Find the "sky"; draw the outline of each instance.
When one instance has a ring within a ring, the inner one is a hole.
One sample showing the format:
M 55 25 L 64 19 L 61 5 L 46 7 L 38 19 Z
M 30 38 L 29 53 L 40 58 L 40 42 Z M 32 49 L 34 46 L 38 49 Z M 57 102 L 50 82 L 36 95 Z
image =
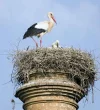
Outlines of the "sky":
M 43 36 L 43 47 L 50 47 L 53 42 L 57 40 L 59 40 L 62 47 L 70 47 L 79 48 L 81 49 L 92 53 L 93 57 L 95 57 L 96 61 L 95 61 L 98 67 L 100 66 L 97 62 L 99 62 L 100 60 L 100 7 L 100 0 L 15 0 L 17 1 L 11 0 L 0 0 L 0 53 L 0 59 L 1 71 L 0 76 L 1 74 L 0 81 L 0 104 L 1 110 L 12 110 L 12 106 L 11 101 L 12 97 L 16 102 L 16 106 L 15 110 L 22 110 L 22 102 L 18 99 L 14 97 L 15 91 L 14 85 L 10 82 L 9 81 L 11 80 L 11 75 L 13 67 L 13 64 L 11 58 L 11 54 L 18 49 L 26 49 L 29 45 L 31 49 L 36 47 L 33 41 L 29 38 L 22 40 L 24 34 L 28 27 L 37 22 L 48 20 L 47 15 L 48 12 L 53 12 L 56 20 L 57 21 L 57 25 L 55 25 L 51 32 Z M 100 102 L 100 81 L 96 81 L 95 83 L 94 92 L 94 103 L 92 103 L 92 99 L 91 90 L 88 97 L 88 101 L 87 102 L 85 98 L 79 102 L 79 110 L 97 110 L 99 106 Z M 39 39 L 35 38 L 38 41 L 39 43 Z M 18 44 L 19 40 L 20 42 L 18 47 Z M 8 82 L 10 83 L 4 84 L 7 82 Z M 100 76 L 98 73 L 98 77 Z

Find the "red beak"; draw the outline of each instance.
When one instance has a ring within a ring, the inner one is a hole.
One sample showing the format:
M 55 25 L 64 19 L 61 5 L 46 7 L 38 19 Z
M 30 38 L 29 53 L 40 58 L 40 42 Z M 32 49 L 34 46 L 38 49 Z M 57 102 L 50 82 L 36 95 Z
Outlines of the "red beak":
M 54 17 L 52 16 L 53 21 L 57 24 L 57 23 Z

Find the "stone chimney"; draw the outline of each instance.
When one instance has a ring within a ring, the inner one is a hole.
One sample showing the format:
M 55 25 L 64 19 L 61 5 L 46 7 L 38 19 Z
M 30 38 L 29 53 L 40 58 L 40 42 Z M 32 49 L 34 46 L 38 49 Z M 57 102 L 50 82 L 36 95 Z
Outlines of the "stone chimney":
M 17 60 L 20 61 L 23 65 L 23 71 L 18 71 L 17 76 L 19 75 L 20 76 L 16 78 L 19 83 L 20 81 L 21 85 L 17 90 L 15 96 L 19 98 L 23 103 L 23 109 L 26 110 L 77 110 L 78 108 L 78 103 L 86 94 L 86 88 L 88 91 L 89 84 L 88 80 L 88 76 L 85 75 L 84 78 L 81 73 L 81 72 L 86 72 L 79 67 L 81 66 L 78 66 L 76 67 L 74 61 L 80 62 L 80 65 L 81 65 L 80 57 L 74 58 L 72 66 L 71 63 L 72 59 L 68 62 L 67 62 L 66 57 L 70 58 L 66 55 L 62 60 L 67 64 L 63 63 L 62 62 L 63 66 L 61 64 L 61 63 L 56 64 L 57 68 L 58 69 L 58 65 L 62 66 L 58 71 L 55 70 L 56 67 L 52 68 L 51 70 L 50 66 L 48 72 L 46 67 L 45 71 L 43 73 L 42 69 L 51 63 L 52 63 L 51 65 L 55 66 L 53 62 L 51 62 L 52 58 L 50 56 L 49 63 L 46 63 L 46 56 L 42 56 L 40 56 L 44 58 L 40 61 L 40 59 L 37 60 L 34 56 L 34 52 L 32 53 L 28 54 L 25 52 L 24 54 L 29 55 L 32 54 L 33 56 L 33 59 L 27 61 L 33 61 L 30 63 L 31 62 L 26 62 L 25 59 L 26 58 L 24 55 L 24 58 L 22 57 L 19 58 L 18 56 Z M 89 62 L 91 60 L 90 56 L 88 56 L 87 53 L 85 53 L 87 56 L 84 57 L 84 59 L 83 58 L 84 54 L 83 56 L 81 56 L 81 61 L 82 59 L 84 60 Z M 31 71 L 29 67 L 24 67 L 26 63 L 27 66 L 31 64 Z M 58 62 L 62 61 L 61 60 L 59 55 L 58 58 Z M 79 71 L 80 73 L 77 73 L 76 68 L 78 69 L 81 71 Z M 72 54 L 68 53 L 69 49 L 67 52 L 67 54 L 71 55 Z M 65 51 L 60 49 L 61 50 L 55 50 L 58 51 Z M 57 58 L 53 56 L 53 60 Z M 37 62 L 38 62 L 39 65 L 37 67 Z M 43 64 L 43 66 L 40 66 L 40 64 Z M 22 70 L 21 66 L 19 70 Z M 41 50 L 37 51 L 40 52 L 41 52 Z M 43 52 L 43 55 L 44 55 L 45 52 Z M 45 60 L 45 63 L 42 61 Z M 22 63 L 22 61 L 25 62 L 25 63 Z M 55 52 L 53 53 L 55 56 Z M 73 68 L 73 64 L 74 66 L 75 68 Z M 45 53 L 47 54 L 49 52 Z M 50 54 L 51 56 L 53 55 L 51 54 Z M 30 59 L 32 57 L 31 55 Z M 35 62 L 36 60 L 38 61 L 36 62 Z M 92 64 L 91 64 L 92 66 L 94 65 Z M 69 64 L 70 66 L 70 67 L 68 66 Z M 70 50 L 73 51 L 75 50 Z M 91 62 L 93 63 L 92 60 Z M 18 61 L 17 63 L 19 64 Z M 35 69 L 37 68 L 38 70 Z M 48 50 L 44 50 L 46 51 Z M 22 51 L 21 53 L 22 55 Z M 81 52 L 79 53 L 81 54 Z M 19 66 L 18 64 L 17 66 Z M 30 71 L 28 71 L 29 69 Z M 27 70 L 27 74 L 26 72 Z M 76 50 L 75 51 L 76 53 Z M 36 56 L 36 53 L 35 54 Z M 16 65 L 16 62 L 15 63 Z M 64 67 L 65 66 L 67 67 Z

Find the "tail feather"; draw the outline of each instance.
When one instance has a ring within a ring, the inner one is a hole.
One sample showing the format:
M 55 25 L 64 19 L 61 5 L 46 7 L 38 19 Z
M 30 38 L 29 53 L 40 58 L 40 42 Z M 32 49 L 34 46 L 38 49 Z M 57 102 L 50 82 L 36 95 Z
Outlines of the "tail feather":
M 26 31 L 23 37 L 24 40 L 26 38 L 29 37 L 27 32 Z
M 23 37 L 23 39 L 28 38 L 26 37 L 30 37 L 34 35 L 34 28 L 37 23 L 33 24 L 32 26 L 28 28 Z

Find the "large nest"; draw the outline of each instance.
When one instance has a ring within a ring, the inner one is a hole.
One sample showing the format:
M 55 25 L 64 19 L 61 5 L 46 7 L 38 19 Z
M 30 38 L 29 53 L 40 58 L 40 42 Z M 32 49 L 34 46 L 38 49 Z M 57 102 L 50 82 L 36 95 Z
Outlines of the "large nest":
M 81 51 L 80 49 L 66 48 L 51 49 L 49 48 L 40 48 L 40 49 L 24 51 L 17 51 L 15 55 L 14 56 L 14 70 L 12 74 L 13 79 L 16 83 L 20 85 L 20 84 L 24 84 L 28 82 L 30 74 L 34 74 L 35 75 L 45 73 L 45 74 L 52 73 L 62 73 L 66 74 L 68 79 L 75 82 L 86 90 L 88 90 L 94 84 L 95 76 L 96 74 L 94 61 L 91 54 L 87 52 Z

